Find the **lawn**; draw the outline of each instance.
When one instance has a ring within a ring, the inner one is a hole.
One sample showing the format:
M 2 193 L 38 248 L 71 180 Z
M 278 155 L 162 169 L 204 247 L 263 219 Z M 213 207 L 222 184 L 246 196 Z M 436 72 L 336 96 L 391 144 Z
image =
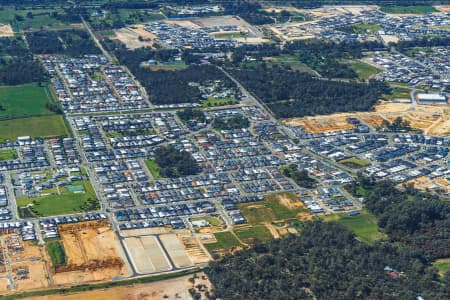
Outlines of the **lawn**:
M 204 108 L 217 106 L 232 105 L 237 103 L 238 101 L 234 98 L 224 98 L 216 99 L 212 97 L 210 97 L 206 100 L 203 100 L 201 103 Z
M 190 219 L 193 221 L 204 220 L 208 222 L 213 226 L 219 226 L 223 224 L 223 220 L 218 216 L 217 217 L 213 216 L 203 216 L 201 217 L 195 217 Z
M 265 225 L 257 225 L 255 226 L 247 226 L 236 228 L 234 231 L 237 237 L 243 242 L 247 244 L 253 244 L 256 242 L 263 242 L 268 240 L 272 238 L 272 235 Z
M 210 252 L 215 252 L 225 250 L 227 250 L 233 247 L 239 246 L 243 246 L 242 245 L 239 241 L 234 235 L 234 234 L 228 231 L 223 231 L 225 232 L 220 232 L 214 233 L 215 239 L 216 237 L 217 242 L 214 243 L 204 244 L 205 248 Z
M 76 186 L 80 184 L 84 186 L 85 193 L 71 193 L 66 189 L 60 189 L 63 194 L 52 194 L 44 196 L 34 197 L 21 197 L 16 199 L 17 205 L 19 209 L 19 214 L 23 217 L 28 217 L 33 215 L 38 216 L 48 216 L 96 210 L 100 208 L 95 192 L 90 182 L 86 180 L 82 182 L 74 182 L 73 185 Z M 30 209 L 25 207 L 31 204 Z
M 393 87 L 391 93 L 388 95 L 384 95 L 384 98 L 391 101 L 397 99 L 410 99 L 410 89 L 405 87 Z
M 377 240 L 385 238 L 385 235 L 379 231 L 376 218 L 365 210 L 362 210 L 360 214 L 356 216 L 349 216 L 346 214 L 336 214 L 324 216 L 324 221 L 334 221 L 339 223 L 346 227 L 350 230 L 361 240 L 366 243 L 371 244 Z
M 66 256 L 64 248 L 61 241 L 57 239 L 58 240 L 53 240 L 47 241 L 46 245 L 47 251 L 50 257 L 53 266 L 62 265 L 66 263 Z
M 15 160 L 13 159 L 17 158 L 17 152 L 13 149 L 3 149 L 1 150 L 0 151 L 0 161 L 4 161 Z
M 264 201 L 240 204 L 238 205 L 239 209 L 249 224 L 254 225 L 269 223 L 279 220 L 291 219 L 297 217 L 298 213 L 303 212 L 308 212 L 308 210 L 301 205 L 297 197 L 292 193 L 283 193 L 279 194 L 275 194 L 267 195 Z M 296 207 L 290 208 L 280 203 L 280 197 L 284 197 L 285 200 L 297 205 Z
M 358 76 L 359 79 L 365 81 L 369 79 L 373 76 L 383 71 L 379 69 L 361 61 L 355 61 L 350 64 L 351 68 L 355 71 Z
M 152 159 L 144 160 L 147 167 L 151 173 L 154 179 L 160 179 L 161 177 L 159 170 L 159 167 L 157 163 Z
M 450 258 L 446 258 L 444 259 L 439 259 L 435 261 L 432 265 L 438 269 L 439 270 L 439 274 L 442 278 L 446 272 L 450 271 Z
M 26 85 L 0 87 L 0 119 L 14 118 L 28 116 L 34 116 L 54 114 L 54 112 L 50 111 L 45 105 L 50 102 L 56 102 L 47 86 L 40 86 L 36 84 L 28 84 Z
M 343 159 L 338 162 L 348 167 L 353 169 L 357 169 L 365 167 L 370 166 L 370 162 L 366 160 L 361 159 L 356 157 L 349 157 L 351 158 Z
M 354 32 L 356 33 L 363 34 L 369 32 L 369 33 L 373 33 L 378 31 L 383 28 L 380 25 L 376 24 L 355 24 L 353 27 Z
M 48 116 L 24 118 L 0 121 L 0 140 L 14 140 L 21 136 L 29 136 L 33 138 L 44 137 L 71 136 L 71 133 L 66 124 L 62 115 L 50 115 Z
M 221 32 L 217 33 L 214 33 L 214 38 L 219 39 L 226 39 L 241 38 L 246 36 L 247 35 L 240 33 L 242 32 Z
M 383 12 L 391 14 L 427 14 L 439 11 L 437 10 L 431 6 L 383 6 L 379 9 Z

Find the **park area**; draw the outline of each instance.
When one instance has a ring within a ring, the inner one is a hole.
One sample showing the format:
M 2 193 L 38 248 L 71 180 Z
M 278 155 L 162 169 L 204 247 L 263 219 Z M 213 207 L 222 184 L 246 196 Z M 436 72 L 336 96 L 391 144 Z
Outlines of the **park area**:
M 386 237 L 386 235 L 379 231 L 376 218 L 371 214 L 364 210 L 362 210 L 359 215 L 353 216 L 349 216 L 346 214 L 335 214 L 323 216 L 325 221 L 329 221 L 336 222 L 341 224 L 353 232 L 361 241 L 371 244 L 378 240 L 382 239 Z
M 41 137 L 71 136 L 71 134 L 62 115 L 57 114 L 49 109 L 49 104 L 57 105 L 56 101 L 53 96 L 48 86 L 41 86 L 37 84 L 29 84 L 17 86 L 8 86 L 0 87 L 0 141 L 5 140 L 14 140 L 20 136 L 30 136 L 34 138 Z
M 70 185 L 66 187 L 54 188 L 45 193 L 37 197 L 18 197 L 16 200 L 18 208 L 19 214 L 22 218 L 41 216 L 48 216 L 72 213 L 90 211 L 95 210 L 100 208 L 95 192 L 89 180 L 85 180 L 78 182 L 74 182 Z

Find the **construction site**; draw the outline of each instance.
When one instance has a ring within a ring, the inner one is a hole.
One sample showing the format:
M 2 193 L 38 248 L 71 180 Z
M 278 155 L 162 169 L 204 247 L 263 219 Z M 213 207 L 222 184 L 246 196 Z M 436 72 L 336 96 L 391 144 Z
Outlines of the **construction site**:
M 32 242 L 23 242 L 21 236 L 15 233 L 6 233 L 0 237 L 1 252 L 0 279 L 0 293 L 4 293 L 19 292 L 47 288 L 51 286 L 48 265 L 46 261 L 46 254 L 43 248 Z
M 119 241 L 117 237 L 107 222 L 103 221 L 92 221 L 73 224 L 67 224 L 58 226 L 59 231 L 66 258 L 66 264 L 60 265 L 52 266 L 51 271 L 55 285 L 70 285 L 76 283 L 102 281 L 110 280 L 116 277 L 129 277 L 131 273 Z

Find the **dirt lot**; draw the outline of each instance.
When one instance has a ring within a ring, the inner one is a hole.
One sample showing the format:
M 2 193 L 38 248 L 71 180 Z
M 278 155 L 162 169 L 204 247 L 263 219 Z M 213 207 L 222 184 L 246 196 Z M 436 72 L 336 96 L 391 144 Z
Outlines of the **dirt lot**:
M 188 291 L 193 285 L 189 280 L 193 275 L 189 275 L 187 276 L 145 284 L 139 284 L 128 286 L 112 288 L 86 292 L 66 295 L 55 295 L 27 298 L 34 300 L 75 300 L 84 299 L 107 300 L 121 300 L 125 299 L 130 300 L 182 299 L 192 299 Z M 211 290 L 211 283 L 206 279 L 201 279 L 204 275 L 203 273 L 199 273 L 199 277 L 195 281 L 195 285 L 200 284 L 204 284 Z M 206 299 L 203 294 L 201 299 Z
M 155 35 L 149 32 L 144 29 L 143 25 L 134 25 L 134 26 L 123 28 L 116 30 L 113 38 L 118 40 L 125 44 L 128 49 L 135 49 L 143 47 L 153 47 L 153 41 L 156 37 Z M 141 36 L 142 40 L 139 39 Z
M 160 235 L 160 239 L 171 258 L 176 267 L 180 268 L 192 266 L 193 263 L 187 254 L 182 243 L 177 235 L 173 234 Z
M 430 179 L 426 177 L 423 176 L 409 181 L 406 183 L 412 183 L 416 189 L 423 190 L 421 191 L 431 190 L 435 188 L 439 188 L 444 190 L 444 192 L 450 193 L 450 180 L 446 179 L 445 177 Z
M 349 130 L 354 128 L 353 124 L 348 123 L 346 119 L 351 114 L 336 114 L 329 116 L 321 116 L 300 118 L 296 118 L 285 120 L 285 124 L 290 125 L 299 126 L 303 128 L 305 132 L 310 133 L 319 133 L 336 131 L 341 130 Z
M 130 237 L 125 239 L 124 242 L 127 251 L 131 258 L 137 272 L 142 274 L 165 271 L 172 269 L 165 256 L 157 239 L 153 236 L 141 236 L 139 237 Z
M 207 250 L 205 249 L 197 238 L 189 235 L 185 236 L 180 236 L 182 242 L 186 252 L 194 264 L 206 263 L 212 259 Z
M 67 226 L 72 226 L 72 230 L 66 229 L 66 224 L 59 227 L 62 242 L 66 253 L 67 261 L 68 271 L 58 271 L 53 275 L 54 283 L 62 285 L 86 282 L 109 280 L 113 277 L 118 276 L 127 277 L 131 273 L 124 254 L 119 242 L 115 234 L 107 224 L 102 225 L 97 228 L 88 226 L 94 223 L 83 222 L 85 223 L 72 224 Z M 99 265 L 96 269 L 86 270 L 88 266 L 93 264 Z M 113 266 L 110 261 L 121 262 L 120 265 Z
M 8 290 L 9 280 L 5 278 L 1 278 L 3 279 L 0 279 L 0 293 L 3 294 L 8 292 Z
M 9 25 L 0 24 L 0 37 L 10 37 L 14 36 L 14 33 L 12 28 L 11 25 L 7 24 Z
M 15 291 L 19 292 L 49 287 L 49 283 L 48 279 L 49 275 L 45 258 L 46 256 L 43 248 L 31 242 L 22 242 L 21 238 L 17 235 L 10 235 L 3 237 L 7 245 L 11 245 L 8 248 L 8 253 L 9 259 L 12 263 L 11 266 L 13 277 L 13 283 L 16 287 Z M 25 276 L 20 276 L 20 269 L 25 270 L 28 274 Z M 14 243 L 17 247 L 16 249 L 22 248 L 22 251 L 16 251 L 11 247 Z

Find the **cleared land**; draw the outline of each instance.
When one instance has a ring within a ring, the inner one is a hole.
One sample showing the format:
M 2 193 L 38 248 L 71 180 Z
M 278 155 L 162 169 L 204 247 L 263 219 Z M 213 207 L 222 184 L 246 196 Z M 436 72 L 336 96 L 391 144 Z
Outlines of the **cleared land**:
M 36 117 L 24 118 L 0 121 L 0 140 L 14 140 L 21 136 L 29 136 L 33 138 L 46 138 L 62 136 L 71 136 L 71 132 L 66 125 L 63 116 L 59 115 L 49 115 L 51 116 Z
M 176 267 L 180 268 L 193 266 L 193 263 L 187 254 L 182 243 L 176 234 L 166 234 L 160 236 L 160 239 L 171 258 Z
M 101 281 L 110 280 L 117 276 L 121 276 L 126 277 L 130 275 L 129 267 L 127 266 L 124 254 L 117 237 L 109 225 L 105 222 L 81 222 L 83 223 L 60 225 L 59 228 L 61 239 L 67 259 L 67 264 L 62 266 L 53 266 L 53 279 L 56 285 L 70 285 L 96 281 Z
M 7 24 L 6 25 L 0 24 L 0 37 L 10 37 L 14 36 L 14 33 L 12 28 L 11 25 Z
M 450 258 L 445 258 L 447 259 L 439 259 L 435 261 L 432 265 L 438 269 L 439 271 L 440 276 L 442 276 L 443 277 L 446 272 L 450 271 Z
M 273 238 L 273 236 L 267 227 L 264 225 L 249 226 L 243 225 L 245 226 L 240 226 L 235 228 L 234 231 L 237 237 L 244 243 L 249 244 L 253 244 L 257 242 L 261 242 L 266 241 L 272 238 Z
M 124 239 L 124 242 L 127 252 L 130 256 L 133 264 L 137 272 L 142 274 L 166 271 L 171 269 L 170 265 L 162 251 L 159 243 L 155 236 L 140 236 L 138 237 L 131 237 Z
M 236 249 L 241 249 L 243 245 L 239 241 L 233 233 L 228 231 L 218 232 L 214 233 L 214 239 L 206 241 L 202 241 L 205 247 L 210 253 L 215 254 L 223 254 L 227 253 L 231 250 Z
M 336 214 L 324 216 L 324 221 L 334 221 L 339 223 L 343 225 L 353 232 L 359 239 L 369 244 L 373 243 L 377 240 L 385 238 L 385 235 L 379 231 L 376 218 L 372 215 L 367 212 L 368 211 L 363 210 L 359 215 L 355 216 L 349 216 L 346 214 Z
M 191 275 L 181 277 L 143 284 L 137 284 L 126 286 L 116 287 L 91 291 L 63 295 L 61 294 L 27 298 L 31 300 L 71 300 L 88 299 L 103 300 L 121 300 L 125 299 L 134 300 L 142 299 L 140 300 L 178 299 L 192 299 L 189 290 L 194 285 L 188 280 L 193 277 Z M 204 284 L 211 290 L 211 284 L 207 279 L 203 279 L 204 274 L 199 272 L 198 277 L 195 281 L 195 284 Z
M 133 26 L 119 29 L 114 32 L 114 36 L 111 38 L 121 41 L 127 48 L 132 50 L 143 47 L 153 47 L 153 41 L 156 37 L 156 36 L 146 31 L 139 25 L 135 25 Z
M 21 197 L 16 199 L 17 205 L 19 209 L 19 213 L 24 217 L 28 217 L 36 215 L 41 216 L 45 216 L 58 215 L 66 213 L 81 212 L 97 209 L 99 205 L 95 192 L 89 180 L 85 180 L 78 183 L 77 182 L 73 183 L 73 186 L 83 185 L 85 193 L 69 192 L 68 188 L 59 188 L 60 193 L 54 193 L 37 197 Z M 30 206 L 29 209 L 25 207 Z
M 356 157 L 349 157 L 351 158 L 343 159 L 338 162 L 348 167 L 355 169 L 357 169 L 369 166 L 370 164 L 370 162 L 366 160 L 361 159 Z
M 384 6 L 379 9 L 382 11 L 389 14 L 427 14 L 439 11 L 432 6 Z
M 361 61 L 356 61 L 350 63 L 351 68 L 355 71 L 358 76 L 359 79 L 363 80 L 367 80 L 371 78 L 373 76 L 381 72 L 382 70 L 368 64 Z
M 9 86 L 0 87 L 0 119 L 12 118 L 30 116 L 35 116 L 53 114 L 55 114 L 46 107 L 47 102 L 55 102 L 55 100 L 52 96 L 47 86 L 39 86 L 36 84 L 27 84 L 29 85 Z
M 303 128 L 305 132 L 310 133 L 320 133 L 336 131 L 341 130 L 349 130 L 354 128 L 354 125 L 347 122 L 348 114 L 336 114 L 332 117 L 326 116 L 320 116 L 299 118 L 295 118 L 284 120 L 284 123 L 288 125 L 299 126 Z

